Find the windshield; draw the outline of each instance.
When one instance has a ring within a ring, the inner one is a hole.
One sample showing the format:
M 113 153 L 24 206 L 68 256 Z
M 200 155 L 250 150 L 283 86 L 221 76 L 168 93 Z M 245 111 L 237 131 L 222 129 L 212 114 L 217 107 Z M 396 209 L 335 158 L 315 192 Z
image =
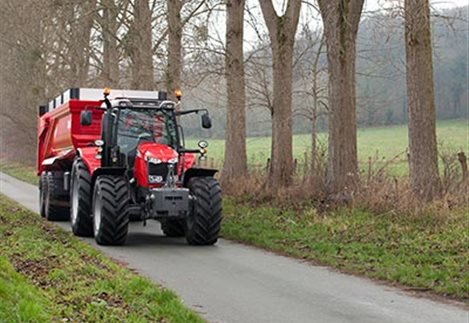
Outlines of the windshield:
M 136 149 L 138 145 L 143 142 L 152 142 L 164 144 L 176 149 L 177 145 L 176 127 L 172 112 L 167 110 L 145 109 L 121 109 L 118 123 L 118 131 L 117 142 L 122 152 L 126 154 Z

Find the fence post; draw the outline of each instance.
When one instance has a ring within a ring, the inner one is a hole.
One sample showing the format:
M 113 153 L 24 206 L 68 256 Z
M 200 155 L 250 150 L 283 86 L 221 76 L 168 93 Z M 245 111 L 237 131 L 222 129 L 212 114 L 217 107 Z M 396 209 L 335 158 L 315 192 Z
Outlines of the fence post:
M 465 182 L 468 176 L 468 171 L 467 158 L 464 152 L 462 151 L 458 153 L 458 159 L 461 165 L 462 171 L 462 180 Z
M 265 166 L 266 173 L 269 173 L 270 171 L 270 167 L 271 159 L 269 158 L 267 159 L 266 168 Z

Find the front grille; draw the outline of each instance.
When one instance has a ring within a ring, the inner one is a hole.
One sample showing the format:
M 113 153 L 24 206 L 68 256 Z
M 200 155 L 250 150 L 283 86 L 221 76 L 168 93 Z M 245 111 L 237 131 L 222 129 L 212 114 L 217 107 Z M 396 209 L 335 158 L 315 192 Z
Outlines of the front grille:
M 148 170 L 149 178 L 151 183 L 157 183 L 166 182 L 170 164 L 166 163 L 162 163 L 158 164 L 148 163 Z M 173 169 L 175 175 L 177 172 L 177 164 L 174 164 L 174 168 Z

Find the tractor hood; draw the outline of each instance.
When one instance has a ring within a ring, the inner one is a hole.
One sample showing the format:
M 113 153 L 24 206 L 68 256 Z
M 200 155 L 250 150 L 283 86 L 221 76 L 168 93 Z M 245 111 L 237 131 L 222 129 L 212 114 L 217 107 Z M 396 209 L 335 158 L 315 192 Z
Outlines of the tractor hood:
M 140 143 L 137 149 L 137 156 L 147 161 L 152 161 L 155 163 L 177 163 L 178 159 L 178 154 L 175 150 L 168 146 L 163 144 L 150 142 Z

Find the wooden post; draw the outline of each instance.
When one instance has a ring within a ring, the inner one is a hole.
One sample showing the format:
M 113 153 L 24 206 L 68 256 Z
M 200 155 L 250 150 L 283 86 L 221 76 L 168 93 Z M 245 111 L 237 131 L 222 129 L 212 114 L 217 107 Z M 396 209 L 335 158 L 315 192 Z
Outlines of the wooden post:
M 462 171 L 462 181 L 466 181 L 466 180 L 468 177 L 468 171 L 467 158 L 464 152 L 462 152 L 462 151 L 458 153 L 458 159 L 461 165 Z
M 265 171 L 266 169 L 266 173 L 269 173 L 270 171 L 270 166 L 271 160 L 269 157 L 267 160 Z

